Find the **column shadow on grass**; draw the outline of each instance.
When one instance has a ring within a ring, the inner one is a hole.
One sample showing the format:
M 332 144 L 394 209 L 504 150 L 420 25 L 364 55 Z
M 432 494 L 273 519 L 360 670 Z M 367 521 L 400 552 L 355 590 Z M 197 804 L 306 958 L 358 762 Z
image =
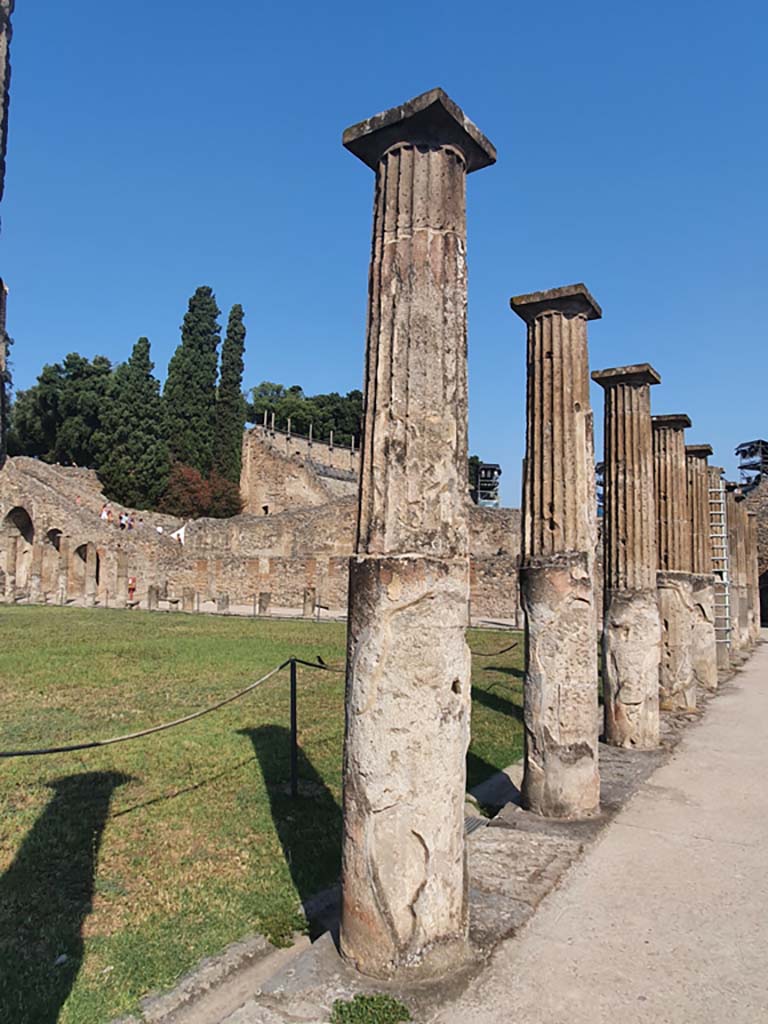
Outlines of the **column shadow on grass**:
M 287 865 L 310 926 L 310 937 L 314 938 L 335 923 L 336 910 L 334 897 L 310 900 L 338 880 L 340 871 L 342 816 L 341 808 L 310 760 L 299 747 L 298 756 L 299 796 L 294 800 L 290 794 L 290 731 L 283 726 L 266 725 L 237 731 L 250 739 L 260 766 L 270 802 L 270 810 Z
M 55 1024 L 77 977 L 84 956 L 83 925 L 92 908 L 100 844 L 114 789 L 132 780 L 127 775 L 111 772 L 88 772 L 52 780 L 47 784 L 55 793 L 23 841 L 13 862 L 0 879 L 0 1020 L 21 1024 Z
M 472 700 L 492 710 L 514 718 L 519 722 L 523 724 L 524 718 L 523 708 L 519 704 L 515 703 L 506 696 L 498 693 L 493 690 L 485 690 L 478 687 L 472 687 Z

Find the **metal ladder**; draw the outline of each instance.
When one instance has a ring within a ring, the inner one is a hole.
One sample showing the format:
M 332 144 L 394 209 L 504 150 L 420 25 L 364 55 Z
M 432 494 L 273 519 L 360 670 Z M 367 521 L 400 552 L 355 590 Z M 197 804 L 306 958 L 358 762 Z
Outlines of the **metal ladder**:
M 724 483 L 721 478 L 713 488 L 710 479 L 709 496 L 710 530 L 712 554 L 712 570 L 715 577 L 715 630 L 717 643 L 726 645 L 730 649 L 731 641 L 730 577 L 727 520 L 727 512 Z

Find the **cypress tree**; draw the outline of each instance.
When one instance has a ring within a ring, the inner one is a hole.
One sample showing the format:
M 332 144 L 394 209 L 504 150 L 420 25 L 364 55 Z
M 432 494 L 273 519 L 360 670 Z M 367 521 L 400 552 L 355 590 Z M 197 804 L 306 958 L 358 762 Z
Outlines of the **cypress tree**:
M 169 455 L 162 428 L 162 403 L 159 383 L 153 375 L 149 340 L 143 336 L 136 342 L 129 360 L 114 372 L 110 397 L 97 440 L 100 450 L 99 475 L 107 495 L 122 504 L 142 508 L 154 507 L 166 487 L 169 473 Z
M 201 285 L 190 299 L 181 330 L 181 341 L 170 361 L 163 396 L 166 436 L 172 460 L 194 468 L 205 477 L 209 474 L 213 465 L 216 422 L 216 379 L 220 336 L 217 318 L 220 313 L 211 287 Z
M 230 311 L 225 339 L 222 346 L 220 376 L 216 408 L 216 441 L 214 462 L 219 475 L 239 486 L 242 460 L 242 442 L 246 411 L 246 405 L 242 393 L 243 359 L 246 330 L 243 320 L 243 310 L 241 305 L 235 304 Z

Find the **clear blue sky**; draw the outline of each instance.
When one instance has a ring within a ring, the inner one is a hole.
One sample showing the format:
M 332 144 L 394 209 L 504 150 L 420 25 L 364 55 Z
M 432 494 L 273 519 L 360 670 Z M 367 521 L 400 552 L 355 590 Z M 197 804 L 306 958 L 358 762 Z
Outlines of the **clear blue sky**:
M 498 164 L 469 178 L 470 447 L 484 458 L 502 463 L 504 503 L 517 505 L 524 438 L 524 325 L 508 310 L 509 295 L 583 280 L 603 307 L 604 319 L 589 326 L 592 367 L 650 360 L 664 377 L 653 393 L 655 412 L 688 412 L 694 423 L 689 440 L 714 444 L 717 462 L 734 471 L 733 446 L 768 433 L 768 349 L 763 308 L 768 277 L 767 7 L 757 0 L 624 3 L 499 2 L 267 4 L 256 0 L 136 0 L 132 3 L 37 1 L 16 4 L 9 147 L 0 272 L 10 286 L 9 319 L 16 387 L 30 386 L 42 366 L 72 350 L 124 360 L 138 335 L 149 335 L 159 376 L 163 377 L 189 296 L 198 284 L 211 284 L 224 314 L 235 301 L 245 306 L 248 329 L 246 386 L 266 380 L 301 384 L 310 392 L 361 387 L 373 173 L 340 146 L 341 131 L 350 124 L 440 84 L 498 147 Z M 593 390 L 597 426 L 603 415 L 600 389 Z

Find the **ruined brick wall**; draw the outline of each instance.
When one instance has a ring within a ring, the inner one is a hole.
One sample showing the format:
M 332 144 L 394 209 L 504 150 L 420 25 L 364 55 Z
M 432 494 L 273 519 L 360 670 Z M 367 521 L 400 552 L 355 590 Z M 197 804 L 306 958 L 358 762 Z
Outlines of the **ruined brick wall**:
M 94 591 L 99 604 L 112 604 L 125 597 L 127 576 L 137 577 L 136 598 L 145 602 L 149 585 L 157 585 L 163 597 L 180 597 L 185 588 L 192 588 L 203 602 L 227 593 L 231 604 L 250 607 L 261 592 L 271 594 L 271 608 L 300 610 L 306 587 L 315 588 L 317 601 L 335 614 L 346 611 L 348 560 L 354 549 L 357 498 L 353 495 L 295 508 L 273 515 L 243 515 L 227 520 L 200 519 L 186 524 L 183 546 L 169 535 L 183 523 L 170 517 L 143 512 L 144 527 L 125 532 L 98 519 L 104 498 L 93 472 L 49 465 L 31 459 L 13 458 L 0 473 L 0 595 L 4 592 L 8 553 L 13 549 L 17 596 L 29 598 L 33 556 L 39 558 L 41 599 L 55 595 L 59 574 L 58 538 L 64 537 L 69 549 L 69 597 L 76 600 L 85 598 L 88 544 L 95 547 L 99 569 Z M 519 511 L 485 509 L 470 505 L 472 614 L 475 619 L 519 620 L 517 578 L 520 532 Z M 29 544 L 13 521 L 21 508 L 32 524 L 33 540 Z M 122 510 L 112 502 L 116 514 Z

